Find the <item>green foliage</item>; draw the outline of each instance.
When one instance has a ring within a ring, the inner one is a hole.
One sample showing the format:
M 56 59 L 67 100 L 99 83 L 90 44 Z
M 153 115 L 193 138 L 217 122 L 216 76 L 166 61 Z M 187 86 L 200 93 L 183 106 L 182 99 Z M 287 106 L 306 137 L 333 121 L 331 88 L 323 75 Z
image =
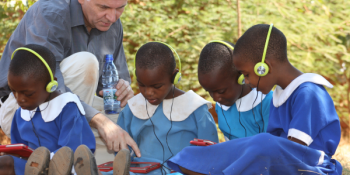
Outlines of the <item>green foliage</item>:
M 334 101 L 335 106 L 344 126 L 348 123 L 350 110 L 349 102 L 350 94 L 350 20 L 346 18 L 350 15 L 350 1 L 344 0 L 273 0 L 269 1 L 257 0 L 240 1 L 242 28 L 243 32 L 253 25 L 260 23 L 272 23 L 286 35 L 288 42 L 288 56 L 292 64 L 304 72 L 312 72 L 321 74 L 334 84 L 334 88 L 328 90 Z M 218 39 L 236 42 L 238 38 L 237 33 L 237 12 L 235 0 L 171 0 L 165 1 L 143 0 L 129 0 L 122 17 L 121 17 L 124 29 L 124 46 L 130 72 L 134 69 L 133 64 L 134 55 L 139 47 L 148 41 L 160 41 L 168 43 L 176 49 L 181 59 L 183 67 L 182 71 L 183 77 L 179 87 L 186 91 L 191 89 L 211 101 L 209 96 L 201 87 L 197 80 L 197 63 L 200 51 L 210 40 Z M 21 1 L 17 1 L 13 7 L 9 5 L 9 0 L 0 0 L 0 33 L 0 53 L 4 47 L 10 35 L 27 9 L 36 0 L 31 0 L 27 5 L 23 5 Z M 137 91 L 135 81 L 131 86 Z

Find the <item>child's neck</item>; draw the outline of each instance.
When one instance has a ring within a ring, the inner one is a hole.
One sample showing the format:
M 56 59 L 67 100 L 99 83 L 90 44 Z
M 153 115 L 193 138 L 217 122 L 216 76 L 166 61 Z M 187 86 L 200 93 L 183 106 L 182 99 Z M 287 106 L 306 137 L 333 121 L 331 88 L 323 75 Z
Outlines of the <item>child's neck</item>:
M 245 96 L 251 92 L 252 88 L 248 85 L 244 84 L 243 86 L 242 84 L 242 92 L 239 98 L 241 98 Z
M 293 66 L 288 62 L 285 66 L 281 66 L 278 73 L 279 75 L 277 79 L 277 80 L 276 84 L 282 88 L 283 89 L 284 89 L 295 79 L 299 76 L 303 74 L 303 72 L 302 72 Z
M 51 93 L 48 98 L 45 102 L 51 101 L 51 100 L 55 98 L 61 94 L 60 91 L 55 91 Z
M 185 92 L 175 87 L 174 92 L 174 98 L 175 98 L 185 93 Z M 173 98 L 173 89 L 172 89 L 165 99 L 169 99 Z

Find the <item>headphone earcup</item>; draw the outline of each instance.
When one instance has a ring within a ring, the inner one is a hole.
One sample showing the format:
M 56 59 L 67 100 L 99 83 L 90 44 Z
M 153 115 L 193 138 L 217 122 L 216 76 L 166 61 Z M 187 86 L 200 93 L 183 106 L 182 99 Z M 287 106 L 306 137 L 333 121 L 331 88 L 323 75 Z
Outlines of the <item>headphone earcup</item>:
M 244 76 L 245 75 L 241 74 L 238 79 L 238 84 L 242 85 L 246 83 L 245 82 Z
M 176 73 L 173 80 L 173 84 L 175 84 L 175 85 L 179 83 L 180 82 L 182 77 L 180 72 L 176 72 Z
M 54 80 L 50 82 L 49 82 L 47 86 L 46 87 L 46 91 L 50 93 L 54 92 L 57 88 L 58 86 L 58 82 Z
M 269 68 L 267 64 L 262 62 L 260 62 L 256 64 L 254 68 L 254 70 L 256 74 L 256 75 L 260 76 L 264 76 L 267 75 L 268 71 L 269 73 Z

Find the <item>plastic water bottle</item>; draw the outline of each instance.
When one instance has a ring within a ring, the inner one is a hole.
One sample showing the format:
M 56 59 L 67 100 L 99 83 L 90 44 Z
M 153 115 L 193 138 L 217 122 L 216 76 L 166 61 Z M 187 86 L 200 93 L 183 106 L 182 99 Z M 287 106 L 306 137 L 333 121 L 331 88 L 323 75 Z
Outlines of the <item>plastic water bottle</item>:
M 113 55 L 109 54 L 105 56 L 105 65 L 104 63 L 102 78 L 103 92 L 104 106 L 105 114 L 117 114 L 121 112 L 120 101 L 117 100 L 117 96 L 115 95 L 116 91 L 117 91 L 116 86 L 119 81 L 119 76 L 116 67 L 113 62 Z

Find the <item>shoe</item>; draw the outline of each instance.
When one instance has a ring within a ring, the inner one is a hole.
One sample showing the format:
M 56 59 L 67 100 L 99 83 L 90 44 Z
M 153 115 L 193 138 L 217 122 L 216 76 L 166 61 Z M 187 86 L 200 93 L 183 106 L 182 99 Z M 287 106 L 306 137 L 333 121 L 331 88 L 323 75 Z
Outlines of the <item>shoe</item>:
M 33 153 L 29 157 L 25 166 L 25 175 L 48 175 L 49 164 L 50 160 L 50 152 L 47 148 L 43 147 L 38 147 L 40 148 L 35 149 Z
M 60 148 L 54 155 L 49 164 L 49 168 L 48 175 L 70 175 L 72 170 L 73 160 L 73 152 L 71 148 L 65 146 L 65 147 Z
M 121 149 L 117 154 L 114 159 L 113 166 L 113 175 L 129 175 L 130 165 L 130 151 L 127 149 Z
M 77 175 L 98 175 L 98 169 L 96 163 L 95 157 L 94 156 L 88 147 L 84 145 L 80 145 L 76 150 L 74 154 L 74 168 Z

